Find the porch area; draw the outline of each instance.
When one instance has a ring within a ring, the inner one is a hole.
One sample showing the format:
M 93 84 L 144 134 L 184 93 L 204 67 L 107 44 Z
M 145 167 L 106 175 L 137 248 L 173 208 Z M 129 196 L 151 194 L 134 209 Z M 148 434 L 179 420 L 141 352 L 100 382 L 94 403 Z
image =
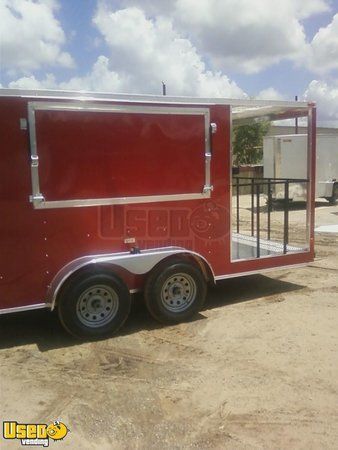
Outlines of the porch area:
M 295 183 L 303 182 L 306 187 L 309 180 L 290 179 L 250 178 L 234 177 L 232 188 L 232 225 L 231 250 L 232 260 L 242 260 L 265 257 L 286 255 L 287 254 L 307 251 L 309 247 L 308 238 L 308 212 L 307 205 L 297 205 L 292 203 L 289 198 L 289 193 Z M 273 201 L 273 192 L 277 189 L 283 193 L 283 200 L 276 206 Z

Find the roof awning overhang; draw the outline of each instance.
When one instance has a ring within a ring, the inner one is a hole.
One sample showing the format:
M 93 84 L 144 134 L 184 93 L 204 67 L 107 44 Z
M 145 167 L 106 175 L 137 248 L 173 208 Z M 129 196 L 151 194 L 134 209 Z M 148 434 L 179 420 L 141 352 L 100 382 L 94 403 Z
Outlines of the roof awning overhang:
M 79 91 L 43 90 L 34 90 L 10 89 L 0 88 L 0 96 L 13 96 L 44 99 L 66 99 L 82 101 L 115 101 L 153 104 L 151 103 L 163 104 L 211 106 L 212 105 L 226 105 L 230 107 L 232 112 L 232 121 L 237 125 L 265 120 L 273 121 L 289 119 L 307 116 L 309 109 L 312 104 L 305 102 L 271 100 L 239 99 L 217 98 L 183 97 L 128 94 L 119 94 Z
M 232 107 L 232 120 L 235 125 L 242 125 L 250 123 L 264 120 L 273 121 L 305 117 L 308 115 L 308 107 L 272 105 L 270 106 L 264 106 L 244 107 Z

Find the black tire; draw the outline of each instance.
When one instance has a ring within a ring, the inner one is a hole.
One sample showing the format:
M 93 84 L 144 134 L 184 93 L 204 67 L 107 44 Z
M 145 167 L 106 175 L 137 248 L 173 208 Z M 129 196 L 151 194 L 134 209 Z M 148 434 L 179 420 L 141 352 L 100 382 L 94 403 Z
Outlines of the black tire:
M 145 288 L 145 299 L 146 305 L 151 315 L 158 321 L 165 324 L 172 324 L 186 321 L 196 314 L 201 308 L 205 300 L 207 289 L 207 283 L 201 271 L 194 265 L 180 259 L 176 259 L 161 264 L 152 271 L 148 278 Z
M 86 271 L 74 276 L 62 289 L 58 298 L 57 305 L 59 318 L 63 326 L 69 333 L 78 338 L 86 338 L 93 339 L 107 337 L 115 333 L 124 323 L 129 315 L 131 304 L 131 297 L 128 289 L 124 282 L 118 277 L 110 272 L 102 269 L 98 270 Z

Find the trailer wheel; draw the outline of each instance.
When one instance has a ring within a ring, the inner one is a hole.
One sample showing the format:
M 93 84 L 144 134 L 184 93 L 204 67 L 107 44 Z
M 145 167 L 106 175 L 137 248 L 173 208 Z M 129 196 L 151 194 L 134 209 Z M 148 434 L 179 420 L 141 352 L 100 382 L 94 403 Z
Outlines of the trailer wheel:
M 67 331 L 78 338 L 98 338 L 110 336 L 120 328 L 124 323 L 129 315 L 131 304 L 131 300 L 129 291 L 126 285 L 116 276 L 108 272 L 84 272 L 73 278 L 62 290 L 57 304 L 59 317 L 62 324 Z
M 145 302 L 150 313 L 157 321 L 167 324 L 179 323 L 190 318 L 200 310 L 205 300 L 207 288 L 206 280 L 200 270 L 193 265 L 181 260 L 174 260 L 160 265 L 152 271 L 146 283 L 145 290 Z

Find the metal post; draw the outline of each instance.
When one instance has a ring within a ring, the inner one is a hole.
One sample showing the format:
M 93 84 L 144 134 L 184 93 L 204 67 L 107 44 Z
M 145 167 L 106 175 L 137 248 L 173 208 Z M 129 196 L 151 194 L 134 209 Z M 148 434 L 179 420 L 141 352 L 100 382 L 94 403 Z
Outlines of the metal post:
M 261 257 L 260 256 L 260 185 L 258 184 L 256 184 L 256 199 L 257 217 L 257 258 Z
M 254 180 L 252 177 L 251 182 L 251 235 L 253 238 L 254 234 Z
M 286 254 L 287 252 L 287 247 L 289 239 L 289 180 L 285 180 L 284 191 L 284 199 L 285 203 L 284 212 L 284 232 L 283 249 L 283 253 Z
M 298 117 L 296 117 L 295 120 L 295 134 L 298 134 Z M 295 101 L 298 101 L 298 95 L 295 96 Z
M 162 90 L 163 96 L 166 96 L 166 85 L 164 81 L 162 81 Z
M 237 176 L 236 181 L 236 212 L 237 230 L 237 234 L 239 234 L 239 200 L 239 179 Z
M 271 180 L 269 177 L 268 182 L 268 202 L 267 200 L 268 208 L 267 227 L 267 239 L 270 240 L 271 232 L 271 204 L 272 200 L 271 191 Z

